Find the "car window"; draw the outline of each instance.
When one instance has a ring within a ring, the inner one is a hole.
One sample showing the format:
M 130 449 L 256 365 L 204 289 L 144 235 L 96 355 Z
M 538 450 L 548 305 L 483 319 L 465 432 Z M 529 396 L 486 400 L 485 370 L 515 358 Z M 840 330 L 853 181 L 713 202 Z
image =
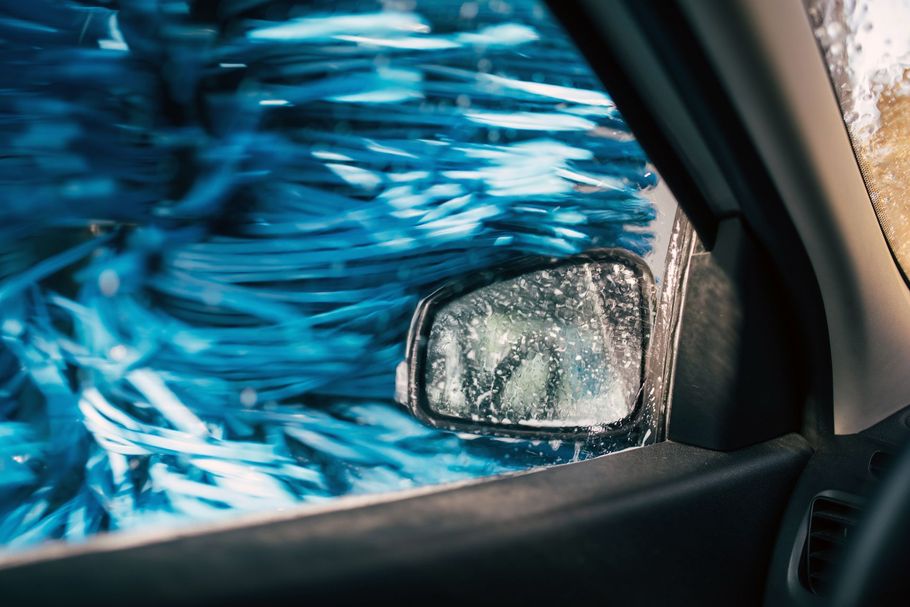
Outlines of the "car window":
M 910 3 L 906 0 L 847 1 L 841 0 L 809 0 L 807 6 L 817 40 L 823 51 L 851 140 L 877 216 L 892 251 L 906 277 L 910 268 L 910 28 Z
M 372 1 L 72 2 L 0 2 L 0 284 L 0 544 L 15 548 L 53 539 L 81 540 L 100 532 L 186 524 L 243 512 L 285 509 L 351 495 L 385 492 L 585 459 L 611 451 L 611 444 L 490 438 L 428 428 L 391 400 L 407 331 L 417 301 L 446 282 L 529 254 L 560 257 L 599 247 L 619 247 L 646 257 L 660 285 L 676 205 L 606 91 L 544 4 L 534 1 Z

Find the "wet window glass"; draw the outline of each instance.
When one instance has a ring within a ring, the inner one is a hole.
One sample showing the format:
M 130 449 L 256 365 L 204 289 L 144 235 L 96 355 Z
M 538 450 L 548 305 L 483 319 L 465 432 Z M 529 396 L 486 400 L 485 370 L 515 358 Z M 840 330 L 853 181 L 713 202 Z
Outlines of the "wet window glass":
M 807 5 L 817 40 L 823 50 L 847 128 L 881 227 L 905 276 L 910 275 L 910 25 L 910 0 L 810 0 Z
M 480 477 L 602 455 L 607 448 L 570 442 L 504 439 L 438 430 L 421 423 L 393 401 L 396 364 L 403 358 L 407 328 L 418 300 L 447 282 L 528 254 L 559 258 L 595 248 L 619 247 L 645 257 L 660 285 L 676 205 L 609 96 L 546 6 L 533 0 L 361 0 L 293 2 L 261 0 L 49 1 L 0 0 L 0 380 L 0 545 L 12 549 L 57 539 L 79 541 L 101 532 L 192 524 L 245 512 L 274 511 L 342 498 Z M 627 399 L 599 399 L 637 388 L 599 385 L 595 376 L 563 382 L 561 401 L 579 421 L 593 413 L 622 418 Z M 597 352 L 578 349 L 563 365 L 594 364 L 615 354 L 605 341 Z M 521 383 L 539 381 L 539 368 L 514 369 Z

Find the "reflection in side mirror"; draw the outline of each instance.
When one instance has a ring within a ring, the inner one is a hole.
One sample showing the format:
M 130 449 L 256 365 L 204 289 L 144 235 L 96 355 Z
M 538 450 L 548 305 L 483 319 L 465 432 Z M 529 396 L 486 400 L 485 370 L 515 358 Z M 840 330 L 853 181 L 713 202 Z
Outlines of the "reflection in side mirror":
M 443 288 L 419 304 L 409 338 L 408 360 L 399 373 L 399 399 L 407 403 L 415 415 L 434 426 L 504 435 L 533 436 L 586 435 L 614 431 L 635 414 L 641 399 L 652 312 L 653 280 L 643 261 L 621 250 L 601 250 L 560 260 L 525 261 L 502 271 Z

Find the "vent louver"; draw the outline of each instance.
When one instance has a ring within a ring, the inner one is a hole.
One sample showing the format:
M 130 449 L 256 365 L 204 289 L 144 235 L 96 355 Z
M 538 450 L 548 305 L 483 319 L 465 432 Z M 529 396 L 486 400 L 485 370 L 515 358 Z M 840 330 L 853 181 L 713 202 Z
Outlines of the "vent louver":
M 841 500 L 819 496 L 813 502 L 810 515 L 809 526 L 804 555 L 804 580 L 808 588 L 815 594 L 824 595 L 831 587 L 837 562 L 847 539 L 851 535 L 860 516 L 860 509 L 856 506 Z

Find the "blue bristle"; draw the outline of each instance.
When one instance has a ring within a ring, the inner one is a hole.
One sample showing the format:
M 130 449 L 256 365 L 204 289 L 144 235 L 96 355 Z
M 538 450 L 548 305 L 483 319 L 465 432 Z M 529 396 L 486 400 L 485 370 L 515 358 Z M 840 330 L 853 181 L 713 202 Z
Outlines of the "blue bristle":
M 21 546 L 57 538 L 79 540 L 101 531 L 198 520 L 358 494 L 471 478 L 598 454 L 596 446 L 464 437 L 426 428 L 389 401 L 411 314 L 419 298 L 446 281 L 527 253 L 561 256 L 600 246 L 622 246 L 643 255 L 651 247 L 648 227 L 656 213 L 645 195 L 657 182 L 648 160 L 574 46 L 539 1 L 420 0 L 398 10 L 395 3 L 365 0 L 326 2 L 144 0 L 0 0 L 0 380 L 0 545 Z

